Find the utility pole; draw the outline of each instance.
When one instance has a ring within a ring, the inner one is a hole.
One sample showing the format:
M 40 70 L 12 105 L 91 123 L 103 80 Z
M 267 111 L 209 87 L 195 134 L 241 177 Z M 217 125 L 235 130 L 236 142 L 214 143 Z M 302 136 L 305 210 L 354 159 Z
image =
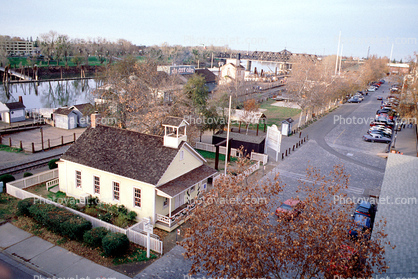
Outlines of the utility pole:
M 339 38 L 338 45 L 337 54 L 335 67 L 335 71 L 334 75 L 335 75 L 337 74 L 338 64 L 339 48 L 340 46 L 341 34 L 341 30 L 339 33 Z
M 370 51 L 370 47 L 369 45 L 367 55 L 367 59 L 369 59 Z
M 341 51 L 339 63 L 339 70 L 338 75 L 340 75 L 341 71 L 342 56 L 343 48 L 343 44 L 341 44 Z
M 229 102 L 228 122 L 227 137 L 226 145 L 225 160 L 225 176 L 227 173 L 228 155 L 229 146 L 229 142 L 230 126 L 231 108 L 232 95 L 230 95 Z

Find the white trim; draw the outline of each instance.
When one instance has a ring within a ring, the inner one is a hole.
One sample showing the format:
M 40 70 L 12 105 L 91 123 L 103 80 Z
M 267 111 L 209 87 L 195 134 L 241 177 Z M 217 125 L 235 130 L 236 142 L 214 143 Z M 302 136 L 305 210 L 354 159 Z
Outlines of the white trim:
M 206 180 L 211 177 L 212 177 L 217 173 L 213 174 L 203 179 L 189 187 L 182 191 L 178 193 L 174 196 L 170 196 L 164 192 L 160 190 L 157 188 L 156 187 L 157 193 L 157 195 L 163 197 L 167 197 L 174 198 L 178 195 L 183 193 L 188 190 L 194 185 L 199 184 L 197 183 L 202 183 L 202 181 Z M 208 182 L 204 183 L 207 184 L 207 183 Z
M 83 185 L 82 172 L 81 170 L 75 169 L 75 189 L 83 189 Z M 77 186 L 77 172 L 80 172 L 80 187 Z
M 133 186 L 133 208 L 140 209 L 144 208 L 143 207 L 142 204 L 143 206 L 143 192 L 141 187 L 139 187 Z M 141 206 L 139 206 L 135 205 L 135 189 L 141 190 L 140 191 L 140 202 Z
M 121 190 L 120 192 L 121 188 L 121 184 L 120 181 L 114 180 L 112 180 L 111 183 L 112 199 L 112 201 L 120 203 L 121 198 L 120 196 Z M 114 194 L 114 182 L 118 183 L 119 189 L 119 199 L 115 199 Z
M 102 189 L 101 177 L 102 176 L 98 175 L 93 174 L 93 192 L 92 190 L 93 195 L 95 195 L 100 196 L 100 193 Z M 95 177 L 98 177 L 99 179 L 99 193 L 96 193 L 95 190 Z

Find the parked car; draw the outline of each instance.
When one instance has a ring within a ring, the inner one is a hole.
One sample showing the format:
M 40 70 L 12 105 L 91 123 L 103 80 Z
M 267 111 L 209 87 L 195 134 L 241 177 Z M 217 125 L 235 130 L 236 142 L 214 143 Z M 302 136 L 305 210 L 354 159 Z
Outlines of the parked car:
M 292 219 L 297 217 L 302 211 L 305 206 L 305 204 L 299 200 L 291 199 L 284 201 L 276 210 L 275 212 L 276 216 L 284 215 L 286 219 Z
M 386 80 L 382 79 L 379 81 L 383 84 L 386 82 L 384 81 Z
M 391 139 L 392 138 L 392 134 L 390 133 L 384 132 L 386 131 L 376 130 L 369 130 L 367 133 L 370 135 L 380 135 L 387 138 Z
M 361 101 L 365 100 L 364 99 L 364 98 L 361 94 L 357 93 L 353 96 L 356 97 Z
M 378 96 L 377 99 L 378 100 L 383 100 L 383 97 L 382 96 Z
M 370 134 L 371 133 L 373 133 L 373 131 L 380 131 L 388 135 L 392 135 L 392 129 L 387 128 L 380 126 L 374 126 L 369 129 Z
M 353 224 L 351 228 L 349 230 L 349 235 L 353 240 L 357 240 L 359 232 L 362 232 L 365 239 L 370 239 L 371 236 L 372 224 L 371 218 L 361 214 L 355 213 L 353 217 Z
M 392 141 L 391 138 L 386 137 L 379 134 L 365 134 L 367 135 L 363 135 L 363 140 L 370 142 L 377 142 L 388 143 Z
M 372 86 L 371 86 L 367 89 L 369 92 L 373 92 L 376 91 L 376 87 Z
M 350 103 L 361 103 L 361 101 L 358 97 L 354 96 L 355 97 L 351 97 L 350 100 L 349 98 L 347 102 Z
M 393 127 L 393 125 L 389 125 L 385 122 L 382 122 L 374 121 L 370 123 L 370 125 L 371 127 L 376 126 L 386 126 L 384 127 L 388 128 L 392 129 Z
M 370 202 L 366 201 L 361 201 L 357 206 L 355 210 L 355 214 L 360 214 L 369 217 L 373 220 L 376 212 L 376 208 L 375 204 L 371 204 Z

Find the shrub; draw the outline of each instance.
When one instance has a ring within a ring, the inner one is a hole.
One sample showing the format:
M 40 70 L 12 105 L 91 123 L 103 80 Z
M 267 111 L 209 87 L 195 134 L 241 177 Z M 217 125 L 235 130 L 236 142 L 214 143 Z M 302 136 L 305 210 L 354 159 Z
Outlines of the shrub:
M 98 218 L 103 221 L 110 223 L 112 218 L 112 214 L 108 212 L 106 213 L 102 214 L 104 213 L 102 213 L 98 215 Z
M 17 205 L 17 215 L 20 216 L 24 216 L 24 215 L 28 216 L 30 215 L 29 211 L 30 205 L 31 207 L 34 203 L 34 198 L 25 198 L 27 199 L 20 200 Z
M 33 174 L 29 172 L 25 172 L 23 175 L 23 177 L 29 177 L 33 175 Z
M 91 223 L 85 219 L 63 208 L 56 207 L 55 205 L 49 204 L 42 204 L 38 203 L 33 205 L 29 207 L 29 212 L 31 217 L 51 231 L 55 232 L 72 239 L 82 240 L 83 238 L 84 232 L 91 229 Z
M 119 227 L 123 228 L 127 226 L 128 224 L 128 220 L 126 216 L 127 215 L 120 215 L 114 220 L 113 224 Z
M 0 175 L 0 182 L 3 182 L 3 192 L 7 192 L 5 191 L 6 187 L 6 183 L 10 182 L 15 180 L 14 176 L 13 176 L 9 174 L 2 174 L 4 175 Z
M 85 213 L 91 216 L 96 217 L 97 217 L 98 213 L 98 210 L 95 208 L 91 207 L 87 207 L 86 209 L 85 207 L 84 213 Z
M 127 219 L 130 221 L 132 221 L 136 219 L 137 215 L 137 213 L 133 211 L 130 211 L 127 216 Z
M 13 176 L 10 174 L 2 174 L 4 175 L 0 175 L 0 182 L 4 182 L 4 186 L 7 183 L 15 180 L 14 176 Z
M 124 254 L 125 254 L 129 247 L 129 242 L 128 238 L 125 234 L 119 233 L 115 233 L 109 232 L 102 240 L 102 247 L 104 251 L 105 254 L 109 256 L 120 256 Z
M 60 160 L 59 159 L 53 159 L 49 161 L 48 164 L 49 169 L 53 169 L 58 168 L 58 165 L 55 163 Z
M 128 211 L 128 210 L 124 205 L 120 205 L 117 210 L 119 214 L 122 214 L 127 215 Z
M 89 246 L 94 247 L 100 247 L 102 244 L 102 240 L 109 232 L 108 230 L 102 227 L 97 227 L 85 232 L 83 236 L 83 239 L 85 243 Z

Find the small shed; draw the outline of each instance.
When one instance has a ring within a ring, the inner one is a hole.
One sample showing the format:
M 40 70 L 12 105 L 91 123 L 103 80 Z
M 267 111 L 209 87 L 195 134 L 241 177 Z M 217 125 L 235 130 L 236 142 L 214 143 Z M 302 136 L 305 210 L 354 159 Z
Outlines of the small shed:
M 53 114 L 54 126 L 59 128 L 66 129 L 73 129 L 77 127 L 77 120 L 78 116 L 77 115 L 72 109 L 68 108 L 59 108 L 55 110 Z
M 24 102 L 18 101 L 20 102 L 2 103 L 0 101 L 0 121 L 2 121 L 8 123 L 12 123 L 26 120 L 26 115 L 25 108 L 26 108 L 23 103 Z
M 247 135 L 246 134 L 230 132 L 229 136 L 232 138 L 231 144 L 231 148 L 239 149 L 239 148 L 243 147 L 243 151 L 244 155 L 251 154 L 251 152 L 264 153 L 265 139 L 265 135 L 261 136 Z M 227 137 L 227 131 L 222 131 L 213 135 L 212 140 L 212 144 L 216 144 L 226 139 Z
M 286 119 L 281 122 L 282 124 L 281 129 L 282 135 L 289 136 L 291 135 L 292 131 L 292 123 L 295 121 L 291 118 L 287 118 L 289 119 Z
M 90 120 L 90 116 L 93 112 L 94 114 L 94 107 L 93 105 L 89 103 L 84 103 L 86 104 L 78 104 L 70 107 L 69 109 L 73 110 L 74 114 L 75 112 L 77 116 L 77 126 L 80 127 L 85 127 L 89 126 Z

